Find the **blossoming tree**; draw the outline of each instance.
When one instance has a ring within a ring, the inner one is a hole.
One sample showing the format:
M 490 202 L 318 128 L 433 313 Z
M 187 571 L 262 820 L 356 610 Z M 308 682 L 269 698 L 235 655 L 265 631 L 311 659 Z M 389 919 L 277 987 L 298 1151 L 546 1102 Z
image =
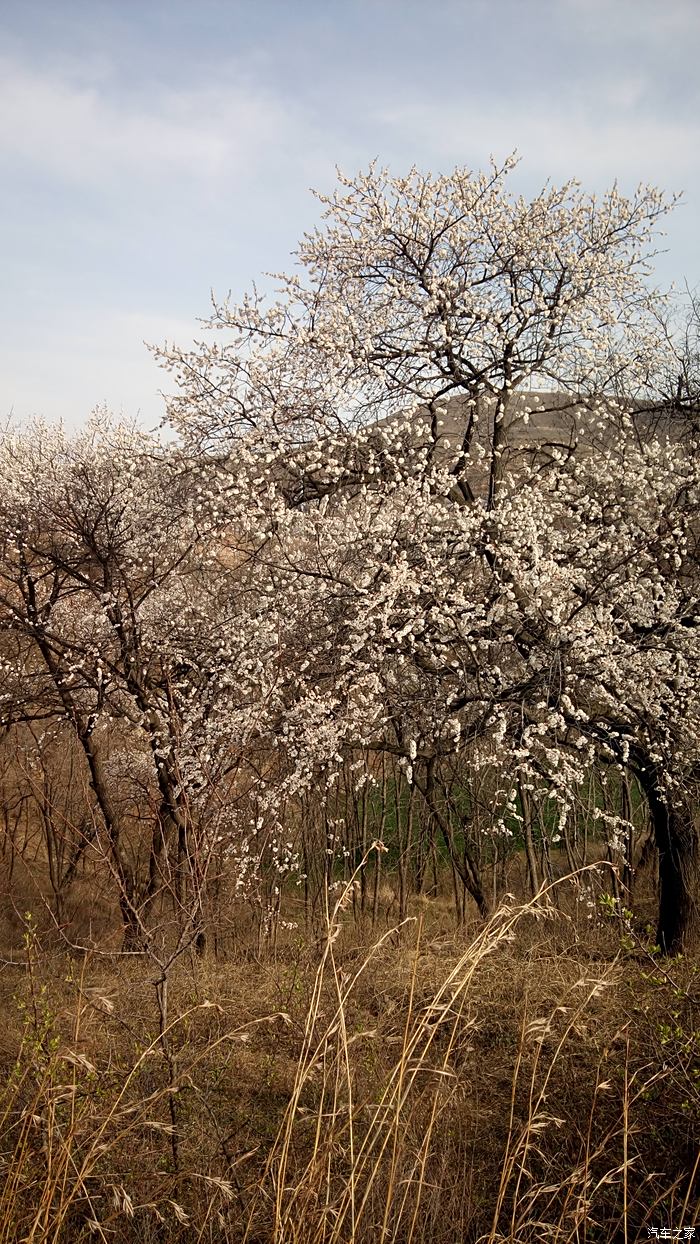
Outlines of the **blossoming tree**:
M 151 935 L 151 911 L 168 896 L 180 935 L 204 943 L 204 900 L 219 843 L 231 851 L 244 849 L 249 813 L 234 780 L 273 690 L 274 666 L 268 655 L 278 637 L 256 622 L 257 603 L 251 607 L 245 566 L 231 567 L 217 540 L 216 519 L 182 461 L 142 433 L 101 418 L 75 436 L 40 424 L 27 431 L 7 431 L 0 445 L 0 618 L 6 647 L 1 705 L 3 730 L 34 721 L 42 731 L 59 731 L 65 748 L 74 742 L 83 756 L 98 823 L 97 843 L 104 842 L 129 940 L 138 942 Z M 133 835 L 134 815 L 150 829 L 150 843 L 144 862 L 140 834 Z
M 217 305 L 211 324 L 220 334 L 187 352 L 168 347 L 158 353 L 179 383 L 168 412 L 185 445 L 215 475 L 220 507 L 244 518 L 240 536 L 289 605 L 283 652 L 292 658 L 281 739 L 290 739 L 298 770 L 331 769 L 352 748 L 395 753 L 445 828 L 449 810 L 433 778 L 450 755 L 476 767 L 498 759 L 506 783 L 497 821 L 524 814 L 526 793 L 546 789 L 565 827 L 586 774 L 615 766 L 636 774 L 649 802 L 660 859 L 659 944 L 678 950 L 697 929 L 698 835 L 693 791 L 697 773 L 697 469 L 672 422 L 652 425 L 648 413 L 655 378 L 669 363 L 669 342 L 659 311 L 663 299 L 647 285 L 653 238 L 668 205 L 657 191 L 644 187 L 629 199 L 614 188 L 598 200 L 570 182 L 527 201 L 507 192 L 511 161 L 486 173 L 394 178 L 375 167 L 322 199 L 324 222 L 303 238 L 297 253 L 300 272 L 279 278 L 279 298 L 269 307 L 254 293 L 238 305 Z M 482 911 L 487 903 L 466 853 L 462 875 Z

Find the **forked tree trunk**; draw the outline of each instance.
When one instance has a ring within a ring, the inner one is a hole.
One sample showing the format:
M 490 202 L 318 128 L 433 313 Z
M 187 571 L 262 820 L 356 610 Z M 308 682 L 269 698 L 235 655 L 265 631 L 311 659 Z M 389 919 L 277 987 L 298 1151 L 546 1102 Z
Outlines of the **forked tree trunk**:
M 90 720 L 81 711 L 66 684 L 60 667 L 41 627 L 35 625 L 35 639 L 53 682 L 67 718 L 71 723 L 88 765 L 90 784 L 104 821 L 109 849 L 109 856 L 118 889 L 118 900 L 123 923 L 124 949 L 135 949 L 141 945 L 143 932 L 138 906 L 137 884 L 133 868 L 121 838 L 119 816 L 112 799 L 109 784 L 105 778 L 102 758 L 99 753 Z
M 662 793 L 656 771 L 651 767 L 639 772 L 638 776 L 649 805 L 659 862 L 659 905 L 656 941 L 664 954 L 672 955 L 683 952 L 700 941 L 700 829 L 693 792 L 690 788 L 672 799 Z

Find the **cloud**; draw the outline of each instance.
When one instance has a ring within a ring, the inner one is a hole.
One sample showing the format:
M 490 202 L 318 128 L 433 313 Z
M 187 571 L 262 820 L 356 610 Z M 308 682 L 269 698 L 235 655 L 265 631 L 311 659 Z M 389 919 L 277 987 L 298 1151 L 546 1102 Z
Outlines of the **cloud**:
M 582 28 L 600 35 L 601 28 L 608 32 L 622 34 L 630 41 L 641 42 L 648 46 L 661 39 L 689 38 L 700 33 L 700 11 L 696 0 L 664 0 L 663 4 L 655 0 L 615 0 L 614 5 L 608 0 L 563 0 L 562 8 L 569 19 L 575 19 Z
M 290 122 L 290 108 L 245 84 L 177 90 L 156 88 L 146 97 L 129 98 L 124 91 L 115 99 L 98 84 L 74 82 L 55 73 L 39 73 L 9 58 L 0 59 L 0 159 L 11 160 L 74 183 L 103 188 L 129 177 L 153 183 L 164 177 L 208 182 L 249 168 L 268 145 L 282 143 Z
M 399 173 L 414 163 L 440 172 L 460 163 L 483 168 L 491 151 L 498 160 L 516 148 L 524 158 L 512 181 L 525 195 L 574 175 L 593 191 L 618 178 L 626 191 L 641 180 L 687 191 L 688 208 L 668 222 L 673 264 L 661 281 L 685 271 L 693 284 L 699 278 L 700 248 L 692 210 L 700 194 L 697 86 L 692 70 L 700 12 L 697 0 L 512 0 L 436 0 L 428 44 L 423 0 L 354 0 L 336 10 L 324 0 L 305 0 L 297 6 L 271 0 L 252 7 L 207 0 L 196 11 L 181 0 L 157 0 L 148 5 L 28 0 L 5 19 L 0 60 L 0 167 L 11 190 L 2 200 L 5 294 L 0 330 L 3 407 L 81 422 L 98 401 L 155 425 L 164 409 L 157 390 L 172 387 L 172 378 L 159 370 L 141 341 L 187 343 L 199 330 L 187 311 L 208 313 L 207 291 L 240 293 L 258 273 L 288 267 L 289 250 L 320 213 L 306 187 L 332 190 L 336 163 L 351 175 L 375 156 Z
M 22 421 L 37 415 L 76 427 L 83 423 L 95 406 L 104 404 L 114 413 L 128 419 L 137 417 L 142 426 L 156 427 L 165 412 L 161 391 L 173 391 L 172 378 L 158 366 L 144 343 L 159 344 L 172 340 L 183 346 L 202 335 L 202 328 L 193 320 L 155 313 L 145 314 L 127 309 L 106 311 L 89 318 L 78 308 L 56 320 L 41 322 L 34 326 L 42 345 L 38 348 L 21 333 L 17 339 L 5 336 L 0 344 L 0 369 L 3 375 L 1 419 L 12 411 Z
M 607 107 L 603 98 L 586 111 L 574 105 L 524 106 L 515 111 L 510 101 L 503 107 L 482 99 L 449 100 L 439 104 L 420 102 L 378 110 L 375 121 L 394 132 L 395 142 L 402 133 L 410 134 L 413 142 L 432 150 L 434 163 L 441 167 L 458 159 L 482 164 L 490 151 L 499 160 L 516 148 L 523 159 L 523 171 L 529 177 L 567 179 L 575 175 L 594 189 L 617 178 L 623 183 L 658 182 L 670 190 L 679 190 L 697 179 L 700 127 L 693 118 L 670 118 L 632 115 L 620 106 L 626 97 L 634 99 L 640 88 L 632 79 L 616 85 L 619 107 L 614 107 L 614 94 Z

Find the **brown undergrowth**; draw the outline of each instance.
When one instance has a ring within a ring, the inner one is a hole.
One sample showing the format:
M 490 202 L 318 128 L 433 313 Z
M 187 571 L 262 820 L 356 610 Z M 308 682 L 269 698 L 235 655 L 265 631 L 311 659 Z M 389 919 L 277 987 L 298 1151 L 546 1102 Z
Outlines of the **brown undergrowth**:
M 140 957 L 74 956 L 46 948 L 29 922 L 23 956 L 0 975 L 4 1021 L 0 1045 L 0 1244 L 99 1241 L 133 1244 L 208 1241 L 226 1244 L 345 1244 L 356 1242 L 645 1241 L 651 1229 L 700 1229 L 700 964 L 690 959 L 658 961 L 612 920 L 581 929 L 552 905 L 551 891 L 528 903 L 506 902 L 487 924 L 448 934 L 427 903 L 417 917 L 372 938 L 360 936 L 347 914 L 349 890 L 329 915 L 327 936 L 312 947 L 291 935 L 273 961 L 179 960 L 170 977 L 168 1019 L 151 965 Z

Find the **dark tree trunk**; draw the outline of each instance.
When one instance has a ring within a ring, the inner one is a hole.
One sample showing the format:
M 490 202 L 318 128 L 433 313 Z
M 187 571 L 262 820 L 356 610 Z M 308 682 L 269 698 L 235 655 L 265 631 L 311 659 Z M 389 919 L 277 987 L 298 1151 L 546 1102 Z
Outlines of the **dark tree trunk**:
M 638 776 L 649 806 L 659 861 L 659 908 L 656 941 L 663 954 L 673 955 L 687 950 L 700 939 L 700 837 L 695 804 L 691 791 L 685 791 L 672 799 L 661 790 L 657 771 L 651 766 L 639 772 Z
M 448 811 L 445 815 L 439 806 L 436 796 L 434 775 L 435 761 L 433 757 L 427 762 L 425 784 L 421 783 L 419 777 L 415 778 L 417 788 L 423 797 L 428 811 L 432 815 L 441 834 L 453 866 L 467 891 L 474 900 L 481 916 L 485 918 L 489 916 L 491 910 L 482 880 L 478 863 L 469 847 L 466 837 L 466 828 L 462 855 L 457 851 Z
M 136 878 L 132 867 L 121 841 L 119 817 L 114 807 L 108 785 L 104 778 L 101 761 L 95 747 L 91 731 L 75 715 L 75 727 L 88 763 L 91 786 L 95 794 L 106 827 L 113 867 L 119 890 L 119 904 L 123 923 L 124 949 L 132 950 L 142 948 L 143 930 L 139 913 Z

